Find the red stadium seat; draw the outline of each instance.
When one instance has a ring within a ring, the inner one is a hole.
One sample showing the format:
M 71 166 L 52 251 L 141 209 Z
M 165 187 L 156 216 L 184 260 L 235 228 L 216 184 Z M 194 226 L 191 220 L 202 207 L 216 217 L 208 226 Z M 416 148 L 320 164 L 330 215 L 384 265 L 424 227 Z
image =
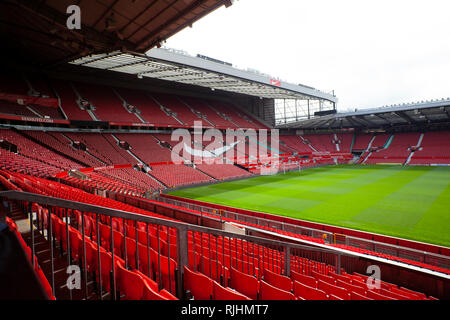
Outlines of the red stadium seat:
M 260 282 L 260 300 L 296 300 L 295 296 L 290 292 L 280 289 L 269 284 L 262 280 Z
M 153 289 L 145 282 L 144 281 L 144 285 L 143 300 L 170 300 L 169 298 L 162 295 L 158 292 Z
M 189 290 L 191 295 L 193 296 L 195 300 L 210 300 L 212 296 L 213 290 L 213 284 L 211 279 L 204 275 L 200 273 L 192 271 L 185 266 L 184 269 L 184 284 L 185 290 Z
M 124 299 L 129 300 L 139 300 L 143 298 L 143 293 L 144 281 L 138 273 L 125 269 L 120 262 L 117 264 L 118 276 L 118 288 L 121 293 L 125 294 Z
M 338 279 L 336 282 L 336 286 L 347 289 L 348 291 L 355 292 L 361 295 L 366 295 L 367 288 L 363 288 L 363 287 L 351 284 L 350 282 L 342 281 Z
M 232 289 L 223 287 L 215 281 L 213 281 L 213 292 L 212 297 L 213 295 L 213 300 L 251 300 L 251 299 L 244 295 Z
M 294 281 L 294 293 L 296 297 L 301 297 L 307 300 L 328 300 L 329 298 L 327 294 L 323 291 L 303 284 L 297 281 Z
M 317 288 L 317 280 L 313 277 L 302 274 L 296 273 L 298 272 L 291 271 L 290 274 L 291 278 L 293 281 L 297 281 L 310 287 Z
M 350 300 L 351 298 L 349 291 L 347 289 L 333 285 L 322 280 L 318 280 L 318 289 L 322 290 L 328 294 L 331 295 L 331 294 L 340 298 L 341 299 L 346 300 Z
M 259 284 L 258 280 L 254 277 L 241 272 L 231 267 L 230 272 L 230 282 L 229 286 L 232 288 L 254 300 L 258 299 Z
M 368 297 L 375 300 L 396 300 L 398 299 L 384 295 L 383 295 L 372 290 L 368 290 L 367 293 L 367 297 Z
M 292 290 L 292 280 L 288 277 L 277 274 L 266 269 L 264 269 L 263 273 L 263 277 L 264 281 L 276 287 L 286 291 L 291 292 Z
M 374 300 L 370 298 L 365 295 L 360 294 L 356 292 L 350 292 L 351 296 L 351 300 Z
M 317 280 L 321 280 L 330 284 L 334 285 L 336 282 L 336 281 L 333 277 L 322 274 L 312 270 L 311 272 L 311 276 L 312 276 Z

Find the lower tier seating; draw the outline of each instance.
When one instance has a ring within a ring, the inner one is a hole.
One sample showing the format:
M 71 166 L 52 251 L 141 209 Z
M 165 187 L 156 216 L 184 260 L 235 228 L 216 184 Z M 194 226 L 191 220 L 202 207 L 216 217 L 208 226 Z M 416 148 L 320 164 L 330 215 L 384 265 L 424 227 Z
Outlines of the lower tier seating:
M 336 300 L 367 299 L 397 300 L 404 299 L 432 299 L 421 293 L 412 291 L 390 283 L 381 282 L 379 287 L 371 288 L 366 285 L 367 277 L 355 273 L 347 274 L 344 269 L 338 273 L 334 266 L 297 255 L 293 252 L 290 257 L 291 265 L 288 277 L 285 273 L 286 263 L 283 252 L 260 245 L 242 240 L 189 231 L 188 236 L 189 264 L 184 270 L 193 274 L 185 276 L 185 289 L 190 291 L 194 299 L 205 299 L 217 297 L 233 297 L 241 299 L 332 299 Z M 174 299 L 176 283 L 175 274 L 178 269 L 177 252 L 177 235 L 175 229 L 103 216 L 98 217 L 91 213 L 82 213 L 78 211 L 52 208 L 52 230 L 62 249 L 67 251 L 70 243 L 71 257 L 85 265 L 90 274 L 97 273 L 104 289 L 113 293 L 111 274 L 114 265 L 116 289 L 123 299 Z M 154 213 L 46 180 L 16 173 L 0 172 L 2 177 L 0 181 L 5 187 L 119 209 L 171 220 Z M 33 210 L 41 223 L 42 228 L 48 230 L 48 209 L 33 203 Z M 82 231 L 86 236 L 85 241 L 86 255 L 84 255 L 82 243 Z M 101 267 L 97 264 L 98 254 L 100 255 Z M 135 287 L 129 284 L 136 282 Z

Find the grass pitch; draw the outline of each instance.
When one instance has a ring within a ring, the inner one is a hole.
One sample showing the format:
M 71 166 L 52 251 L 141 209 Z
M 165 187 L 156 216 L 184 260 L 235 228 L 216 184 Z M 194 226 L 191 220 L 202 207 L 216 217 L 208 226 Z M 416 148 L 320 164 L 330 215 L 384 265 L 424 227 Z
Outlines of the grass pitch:
M 224 205 L 269 213 L 383 234 L 441 245 L 450 246 L 450 167 L 353 166 L 343 165 L 338 166 L 307 169 L 301 172 L 293 172 L 271 176 L 262 176 L 236 181 L 176 191 L 170 194 L 174 195 Z

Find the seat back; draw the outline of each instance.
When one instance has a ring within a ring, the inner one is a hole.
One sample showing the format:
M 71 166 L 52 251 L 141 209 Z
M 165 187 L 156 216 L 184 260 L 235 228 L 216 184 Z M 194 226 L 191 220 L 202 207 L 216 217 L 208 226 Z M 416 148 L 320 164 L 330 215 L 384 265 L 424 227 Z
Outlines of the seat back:
M 367 297 L 368 297 L 374 300 L 397 300 L 397 299 L 387 296 L 384 295 L 379 293 L 372 290 L 368 290 L 367 293 Z
M 291 278 L 293 281 L 297 281 L 310 287 L 317 288 L 317 281 L 314 277 L 298 273 L 294 271 L 291 271 L 290 274 Z
M 125 300 L 139 300 L 143 298 L 143 293 L 144 281 L 138 273 L 125 269 L 121 263 L 117 263 L 118 279 L 118 286 L 119 292 L 125 294 Z
M 213 292 L 212 297 L 213 295 L 213 300 L 251 300 L 251 299 L 244 295 L 234 290 L 227 288 L 223 287 L 218 283 L 215 281 L 213 281 Z
M 343 281 L 338 279 L 336 282 L 336 284 L 339 288 L 340 287 L 347 289 L 348 291 L 355 292 L 361 295 L 366 295 L 366 289 L 360 286 L 354 285 L 350 283 L 347 281 Z
M 311 275 L 317 280 L 321 280 L 330 284 L 334 284 L 333 285 L 337 282 L 336 281 L 333 277 L 324 275 L 324 274 L 319 273 L 315 271 L 311 271 Z
M 184 286 L 185 290 L 189 290 L 191 294 L 195 300 L 209 300 L 211 299 L 213 287 L 212 280 L 206 276 L 198 272 L 192 271 L 184 265 Z
M 260 283 L 260 300 L 296 300 L 295 296 L 290 292 L 277 288 L 267 283 L 263 280 L 261 280 Z
M 263 280 L 268 283 L 276 287 L 286 291 L 291 292 L 292 290 L 292 280 L 288 277 L 280 275 L 266 269 L 264 269 L 263 274 Z
M 230 282 L 229 286 L 232 288 L 254 300 L 258 299 L 259 284 L 257 279 L 254 277 L 241 272 L 232 267 L 231 266 L 230 273 Z
M 333 295 L 338 297 L 344 300 L 349 300 L 351 299 L 350 294 L 348 290 L 344 288 L 336 286 L 321 280 L 319 280 L 318 283 L 318 288 L 324 291 L 329 295 L 333 294 Z
M 356 292 L 352 292 L 350 293 L 351 295 L 351 300 L 374 300 L 370 298 L 365 295 L 360 294 Z
M 328 300 L 329 298 L 327 294 L 323 291 L 306 285 L 297 281 L 294 281 L 294 293 L 296 297 L 301 297 L 307 300 Z

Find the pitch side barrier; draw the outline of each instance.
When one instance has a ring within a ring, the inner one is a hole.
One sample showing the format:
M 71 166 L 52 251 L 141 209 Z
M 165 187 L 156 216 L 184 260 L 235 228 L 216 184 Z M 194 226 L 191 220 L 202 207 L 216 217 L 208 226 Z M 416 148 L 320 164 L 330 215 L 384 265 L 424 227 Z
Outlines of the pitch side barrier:
M 351 229 L 285 217 L 259 212 L 219 205 L 175 196 L 166 194 L 161 194 L 158 200 L 162 202 L 223 217 L 229 218 L 262 226 L 269 226 L 273 228 L 298 234 L 320 239 L 325 239 L 329 243 L 354 247 L 397 257 L 435 266 L 441 268 L 450 269 L 450 248 L 409 240 Z
M 208 226 L 213 228 L 222 229 L 225 222 L 231 222 L 235 226 L 239 225 L 239 221 L 255 224 L 255 220 L 251 217 L 243 216 L 239 220 L 239 214 L 232 213 L 228 216 L 218 210 L 203 208 L 196 206 L 186 206 L 180 203 L 176 204 L 164 204 L 159 201 L 147 200 L 132 196 L 117 194 L 115 199 L 122 202 L 164 215 L 170 218 L 180 219 L 184 221 L 200 225 Z M 350 250 L 336 248 L 336 251 L 350 253 L 363 259 L 370 257 L 370 262 L 378 261 L 379 264 L 383 264 L 385 269 L 384 280 L 399 283 L 398 275 L 407 269 L 422 272 L 434 276 L 444 276 L 450 279 L 450 275 L 446 275 L 442 273 L 382 257 L 378 257 L 368 254 L 360 253 Z M 242 227 L 247 234 L 255 235 L 266 238 L 324 248 L 334 250 L 329 245 L 291 237 L 278 233 L 265 230 L 248 225 L 242 224 Z M 276 222 L 259 219 L 259 225 L 263 227 L 269 227 L 280 230 L 299 233 L 298 226 L 282 223 L 278 225 Z M 364 273 L 367 266 L 362 264 L 358 267 L 345 265 L 347 266 L 342 270 Z M 303 234 L 310 232 L 317 235 L 317 238 L 322 238 L 324 231 L 308 228 L 301 228 Z M 426 281 L 417 284 L 416 290 L 421 291 L 426 291 Z M 411 287 L 411 277 L 405 275 L 405 279 L 402 285 L 406 287 Z M 435 254 L 428 254 L 436 259 L 443 259 L 443 261 L 448 261 L 448 257 L 442 256 Z M 332 238 L 333 234 L 325 232 L 328 238 Z M 375 245 L 382 247 L 384 243 L 375 243 Z M 417 251 L 416 254 L 423 254 L 423 252 Z M 415 279 L 420 282 L 419 278 Z
M 381 270 L 381 279 L 387 281 L 393 276 L 398 284 L 406 282 L 408 287 L 442 299 L 450 298 L 450 276 L 437 275 L 416 270 L 403 268 L 397 264 L 387 263 L 369 256 L 365 257 L 345 250 L 314 247 L 220 230 L 152 216 L 132 213 L 119 210 L 25 192 L 17 191 L 0 192 L 0 197 L 3 202 L 16 202 L 30 218 L 31 254 L 33 260 L 36 254 L 35 233 L 40 232 L 47 236 L 50 246 L 51 267 L 52 273 L 48 275 L 53 292 L 55 292 L 54 241 L 53 218 L 64 219 L 64 227 L 59 231 L 66 235 L 64 248 L 68 251 L 67 260 L 71 263 L 71 238 L 68 229 L 81 227 L 82 268 L 86 299 L 88 292 L 88 282 L 86 262 L 86 243 L 91 241 L 85 231 L 85 224 L 88 218 L 96 221 L 93 232 L 97 234 L 97 254 L 99 274 L 103 270 L 101 266 L 100 251 L 104 249 L 113 253 L 115 248 L 113 240 L 109 249 L 101 246 L 99 225 L 107 226 L 112 239 L 116 230 L 113 223 L 123 222 L 124 227 L 131 222 L 135 227 L 137 244 L 137 222 L 144 224 L 148 235 L 149 228 L 166 228 L 168 234 L 176 234 L 175 238 L 167 237 L 176 243 L 168 244 L 168 248 L 176 249 L 176 255 L 168 252 L 168 256 L 173 257 L 176 263 L 172 275 L 175 279 L 176 293 L 179 298 L 185 298 L 183 279 L 184 267 L 189 265 L 191 251 L 195 257 L 200 245 L 200 252 L 214 249 L 217 256 L 227 260 L 224 250 L 225 244 L 238 255 L 245 253 L 246 257 L 258 260 L 258 253 L 270 251 L 269 255 L 263 254 L 261 259 L 269 259 L 272 254 L 272 261 L 263 261 L 264 266 L 268 263 L 280 273 L 289 275 L 291 270 L 295 270 L 295 262 L 299 259 L 307 259 L 316 263 L 317 268 L 333 268 L 338 274 L 342 271 L 364 273 L 370 265 L 378 265 Z M 115 259 L 120 259 L 112 253 L 109 287 L 112 299 L 118 299 L 117 288 L 118 283 Z M 209 264 L 209 273 L 215 267 L 220 272 L 218 264 L 212 265 L 211 259 L 201 259 L 202 271 Z M 158 262 L 168 258 L 162 254 L 158 245 Z M 45 215 L 33 211 L 38 206 L 46 209 Z M 197 234 L 202 238 L 201 244 L 194 244 Z M 100 292 L 102 292 L 102 277 L 99 277 Z M 146 249 L 150 253 L 150 241 L 147 241 Z M 123 256 L 127 267 L 127 253 Z M 78 214 L 77 218 L 71 217 L 76 211 Z M 209 238 L 209 244 L 204 240 Z M 217 243 L 222 243 L 221 249 Z M 222 264 L 220 268 L 225 268 Z

